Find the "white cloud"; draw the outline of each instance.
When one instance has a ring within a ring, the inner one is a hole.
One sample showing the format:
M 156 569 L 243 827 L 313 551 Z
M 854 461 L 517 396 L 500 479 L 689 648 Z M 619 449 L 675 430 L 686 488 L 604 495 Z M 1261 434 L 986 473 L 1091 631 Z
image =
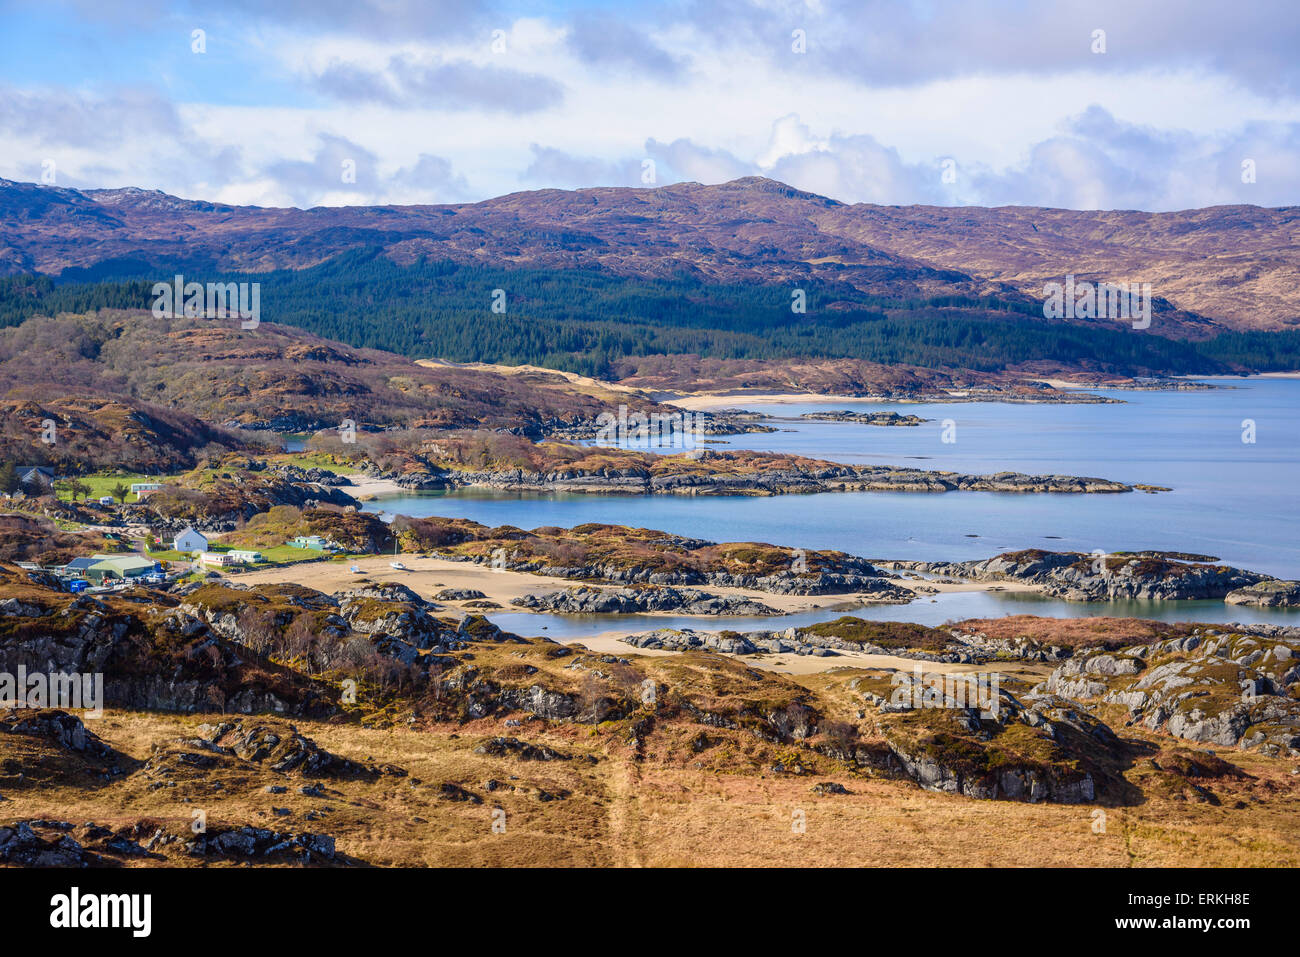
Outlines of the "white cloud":
M 1279 53 L 1297 33 L 1300 14 L 1269 0 L 1278 24 L 1266 37 L 1255 9 L 1223 21 L 1205 0 L 1187 0 L 1183 19 L 1136 13 L 1118 2 L 1039 5 L 981 0 L 949 8 L 885 0 L 873 6 L 715 0 L 669 16 L 653 5 L 614 19 L 604 15 L 508 17 L 500 9 L 447 4 L 437 25 L 420 21 L 419 5 L 400 0 L 331 1 L 326 9 L 296 0 L 256 10 L 251 0 L 225 5 L 243 18 L 251 67 L 301 93 L 303 100 L 264 102 L 138 89 L 0 88 L 0 176 L 32 179 L 51 155 L 75 185 L 141 185 L 189 196 L 269 203 L 456 201 L 485 198 L 528 186 L 639 185 L 643 160 L 655 160 L 660 184 L 682 178 L 714 183 L 758 172 L 848 202 L 1007 203 L 1169 209 L 1219 202 L 1298 203 L 1299 70 Z M 1103 56 L 1070 53 L 1079 25 L 1095 22 L 1107 26 L 1110 51 Z M 358 159 L 358 183 L 340 184 L 341 149 Z M 809 30 L 808 54 L 788 50 L 792 24 Z M 1239 182 L 1243 158 L 1256 159 L 1258 183 Z M 939 162 L 952 157 L 958 181 L 941 183 Z M 504 53 L 491 48 L 494 29 L 504 30 Z M 1217 23 L 1221 37 L 1203 35 Z

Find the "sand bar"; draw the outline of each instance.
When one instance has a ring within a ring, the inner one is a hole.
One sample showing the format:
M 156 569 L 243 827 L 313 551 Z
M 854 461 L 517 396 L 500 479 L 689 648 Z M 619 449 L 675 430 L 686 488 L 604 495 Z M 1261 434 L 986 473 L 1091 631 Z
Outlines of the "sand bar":
M 403 554 L 395 559 L 389 556 L 368 557 L 350 561 L 321 561 L 269 568 L 232 576 L 231 580 L 249 584 L 293 582 L 328 593 L 361 586 L 364 582 L 400 582 L 429 600 L 444 588 L 473 589 L 482 592 L 505 611 L 527 614 L 529 610 L 510 605 L 511 599 L 530 594 L 540 594 L 581 584 L 571 580 L 508 570 L 494 571 L 484 565 Z M 809 674 L 843 667 L 912 669 L 914 660 L 888 655 L 842 653 L 832 656 L 764 655 L 742 659 L 759 668 L 790 674 Z M 845 615 L 864 604 L 851 596 L 788 596 L 743 589 L 704 587 L 709 593 L 750 597 L 787 614 L 843 605 Z M 618 639 L 646 629 L 642 628 L 612 629 L 599 635 L 555 640 L 567 644 L 582 644 L 593 651 L 607 654 L 671 655 L 679 652 L 636 649 Z M 926 582 L 938 591 L 986 591 L 994 588 L 1032 592 L 1036 587 L 1019 583 L 991 583 L 969 582 L 942 584 Z M 923 663 L 926 671 L 950 672 L 989 670 L 989 666 Z M 726 616 L 700 620 L 696 627 L 702 630 L 721 630 L 729 626 Z M 449 612 L 491 613 L 496 610 L 467 607 L 464 602 L 443 602 Z M 683 617 L 677 612 L 645 613 L 648 617 Z M 396 559 L 408 567 L 405 571 L 392 568 L 390 563 Z
M 342 476 L 351 482 L 351 487 L 341 487 L 341 490 L 359 500 L 367 500 L 381 497 L 411 494 L 412 490 L 404 487 L 389 479 L 381 479 L 361 473 L 355 473 Z
M 744 408 L 754 405 L 815 403 L 854 403 L 902 401 L 888 398 L 839 395 L 827 395 L 812 393 L 774 393 L 742 392 L 740 393 L 696 394 L 676 396 L 665 394 L 660 397 L 661 402 L 686 409 L 703 409 L 737 407 Z

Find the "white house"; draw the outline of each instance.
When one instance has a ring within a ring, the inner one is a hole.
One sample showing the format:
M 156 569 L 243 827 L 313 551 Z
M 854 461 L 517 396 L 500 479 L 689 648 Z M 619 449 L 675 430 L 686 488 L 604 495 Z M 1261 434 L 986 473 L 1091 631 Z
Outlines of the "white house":
M 41 488 L 52 488 L 55 477 L 54 472 L 49 468 L 42 466 L 20 466 L 15 469 L 19 482 L 26 487 L 25 491 Z
M 177 551 L 183 552 L 202 551 L 206 552 L 208 548 L 208 541 L 205 536 L 199 533 L 192 527 L 188 527 L 176 535 L 173 541 L 173 548 Z

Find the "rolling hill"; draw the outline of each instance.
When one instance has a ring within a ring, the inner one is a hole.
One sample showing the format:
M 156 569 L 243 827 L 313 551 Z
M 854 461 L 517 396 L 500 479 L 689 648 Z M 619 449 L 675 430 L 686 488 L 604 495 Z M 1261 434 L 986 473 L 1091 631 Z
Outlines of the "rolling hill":
M 710 284 L 828 282 L 892 299 L 956 296 L 1041 302 L 1043 284 L 1073 274 L 1081 279 L 1145 282 L 1178 313 L 1182 333 L 1195 335 L 1207 319 L 1233 329 L 1286 329 L 1300 324 L 1300 208 L 1219 207 L 1170 213 L 1049 209 L 848 205 L 756 176 L 718 185 L 687 183 L 650 189 L 604 188 L 520 192 L 474 204 L 290 209 L 227 206 L 132 188 L 76 191 L 0 180 L 0 269 L 9 274 L 65 272 L 185 261 L 224 271 L 257 272 L 317 265 L 349 249 L 379 247 L 399 265 L 430 259 L 508 268 L 595 269 L 626 277 L 663 278 L 685 275 Z
M 1300 365 L 1300 316 L 1294 210 L 1228 207 L 1164 214 L 1057 210 L 852 206 L 753 176 L 713 187 L 690 183 L 652 189 L 607 188 L 522 192 L 470 205 L 288 209 L 225 206 L 135 189 L 77 191 L 0 181 L 0 287 L 0 327 L 36 316 L 151 307 L 153 284 L 182 273 L 187 281 L 259 283 L 263 318 L 356 347 L 453 362 L 541 366 L 606 380 L 624 379 L 667 356 L 763 364 L 766 380 L 788 380 L 787 367 L 831 360 L 950 373 L 1131 376 L 1293 369 Z M 1152 320 L 1146 329 L 1119 318 L 1044 318 L 1043 285 L 1068 276 L 1083 282 L 1150 282 Z

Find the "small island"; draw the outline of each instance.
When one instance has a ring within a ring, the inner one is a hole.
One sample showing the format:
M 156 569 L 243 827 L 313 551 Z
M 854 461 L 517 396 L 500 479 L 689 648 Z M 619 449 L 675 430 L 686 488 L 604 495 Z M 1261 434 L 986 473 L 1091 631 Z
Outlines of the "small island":
M 918 426 L 931 420 L 914 415 L 903 415 L 891 411 L 869 412 L 846 411 L 804 413 L 801 418 L 809 420 L 843 422 L 876 426 Z

